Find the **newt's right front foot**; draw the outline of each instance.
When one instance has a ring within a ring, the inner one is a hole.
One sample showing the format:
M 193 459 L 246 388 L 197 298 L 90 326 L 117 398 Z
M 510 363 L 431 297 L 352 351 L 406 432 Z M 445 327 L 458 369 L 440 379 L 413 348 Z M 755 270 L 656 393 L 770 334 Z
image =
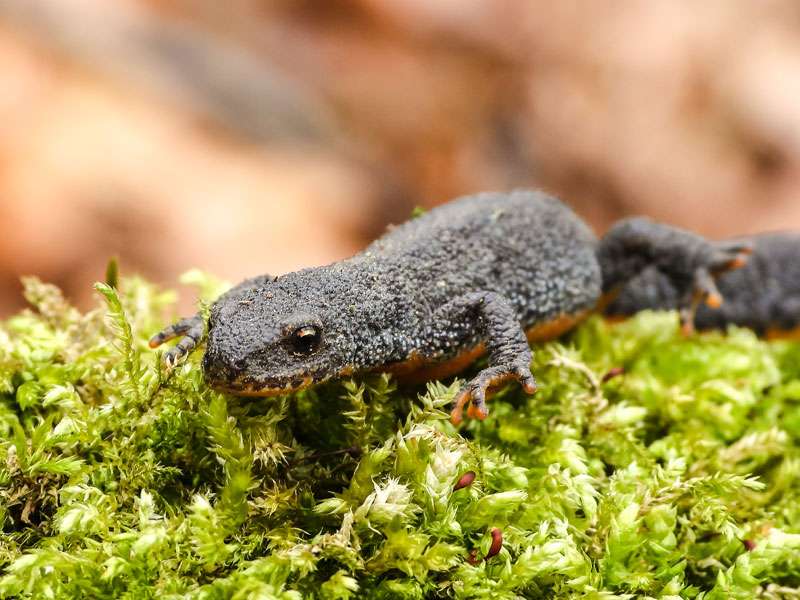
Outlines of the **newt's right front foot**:
M 152 337 L 149 341 L 149 346 L 154 349 L 166 342 L 180 336 L 184 337 L 172 348 L 166 351 L 163 356 L 163 360 L 167 367 L 172 368 L 181 360 L 194 350 L 203 338 L 205 326 L 202 316 L 198 314 L 191 317 L 185 318 L 167 327 Z

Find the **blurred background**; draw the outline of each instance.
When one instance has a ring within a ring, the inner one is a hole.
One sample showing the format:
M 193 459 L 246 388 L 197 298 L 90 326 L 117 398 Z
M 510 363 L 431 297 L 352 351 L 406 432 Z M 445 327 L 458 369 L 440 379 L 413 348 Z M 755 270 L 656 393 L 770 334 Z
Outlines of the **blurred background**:
M 120 255 L 123 272 L 137 271 L 170 287 L 187 268 L 197 266 L 233 281 L 262 272 L 279 273 L 346 257 L 418 206 L 429 207 L 463 193 L 526 186 L 546 188 L 569 203 L 600 232 L 621 215 L 641 213 L 718 237 L 769 229 L 800 228 L 800 4 L 795 0 L 636 0 L 600 2 L 485 0 L 0 0 L 0 317 L 21 307 L 19 275 L 32 273 L 62 286 L 73 300 L 85 307 L 110 255 Z M 190 291 L 184 291 L 184 309 L 193 305 Z

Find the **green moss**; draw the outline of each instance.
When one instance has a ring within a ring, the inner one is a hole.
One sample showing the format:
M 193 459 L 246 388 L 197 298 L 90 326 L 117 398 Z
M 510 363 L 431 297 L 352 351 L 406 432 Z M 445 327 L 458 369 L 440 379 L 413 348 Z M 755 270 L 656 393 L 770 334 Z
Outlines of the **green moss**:
M 793 598 L 800 595 L 800 346 L 788 343 L 765 343 L 745 329 L 681 339 L 675 315 L 646 313 L 615 327 L 593 318 L 564 341 L 536 347 L 535 367 L 541 390 L 530 399 L 511 387 L 492 400 L 490 418 L 455 430 L 445 414 L 459 382 L 432 383 L 426 389 L 403 389 L 382 375 L 335 383 L 283 399 L 243 400 L 215 393 L 203 385 L 197 354 L 170 374 L 145 342 L 162 324 L 175 296 L 139 279 L 121 279 L 117 288 L 99 283 L 100 308 L 83 315 L 68 305 L 55 288 L 29 278 L 25 293 L 34 308 L 0 324 L 0 591 L 3 597 L 58 598 L 448 598 L 754 598 Z M 187 277 L 210 299 L 221 286 L 195 271 Z M 503 545 L 488 561 L 495 527 L 502 532 Z M 452 490 L 468 470 L 477 474 L 471 486 Z M 603 375 L 621 367 L 625 373 L 609 379 Z

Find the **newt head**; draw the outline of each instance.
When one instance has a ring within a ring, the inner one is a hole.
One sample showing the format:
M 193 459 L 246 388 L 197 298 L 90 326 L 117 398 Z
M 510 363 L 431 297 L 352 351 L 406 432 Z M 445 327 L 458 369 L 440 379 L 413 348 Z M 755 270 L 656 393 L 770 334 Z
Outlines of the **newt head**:
M 344 361 L 338 358 L 341 352 L 340 334 L 328 325 L 323 314 L 294 293 L 276 285 L 254 290 L 219 301 L 212 307 L 208 327 L 207 347 L 203 360 L 204 375 L 208 384 L 215 389 L 245 396 L 269 396 L 290 393 L 320 382 L 345 371 Z

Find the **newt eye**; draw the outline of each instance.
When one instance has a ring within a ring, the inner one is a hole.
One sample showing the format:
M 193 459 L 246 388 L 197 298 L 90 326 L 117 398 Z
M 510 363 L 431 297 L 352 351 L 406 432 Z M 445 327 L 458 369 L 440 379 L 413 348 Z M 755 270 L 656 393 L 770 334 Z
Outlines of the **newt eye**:
M 307 355 L 313 353 L 320 345 L 322 338 L 322 334 L 321 329 L 313 325 L 305 325 L 295 330 L 288 338 L 289 348 L 293 353 L 301 355 Z

